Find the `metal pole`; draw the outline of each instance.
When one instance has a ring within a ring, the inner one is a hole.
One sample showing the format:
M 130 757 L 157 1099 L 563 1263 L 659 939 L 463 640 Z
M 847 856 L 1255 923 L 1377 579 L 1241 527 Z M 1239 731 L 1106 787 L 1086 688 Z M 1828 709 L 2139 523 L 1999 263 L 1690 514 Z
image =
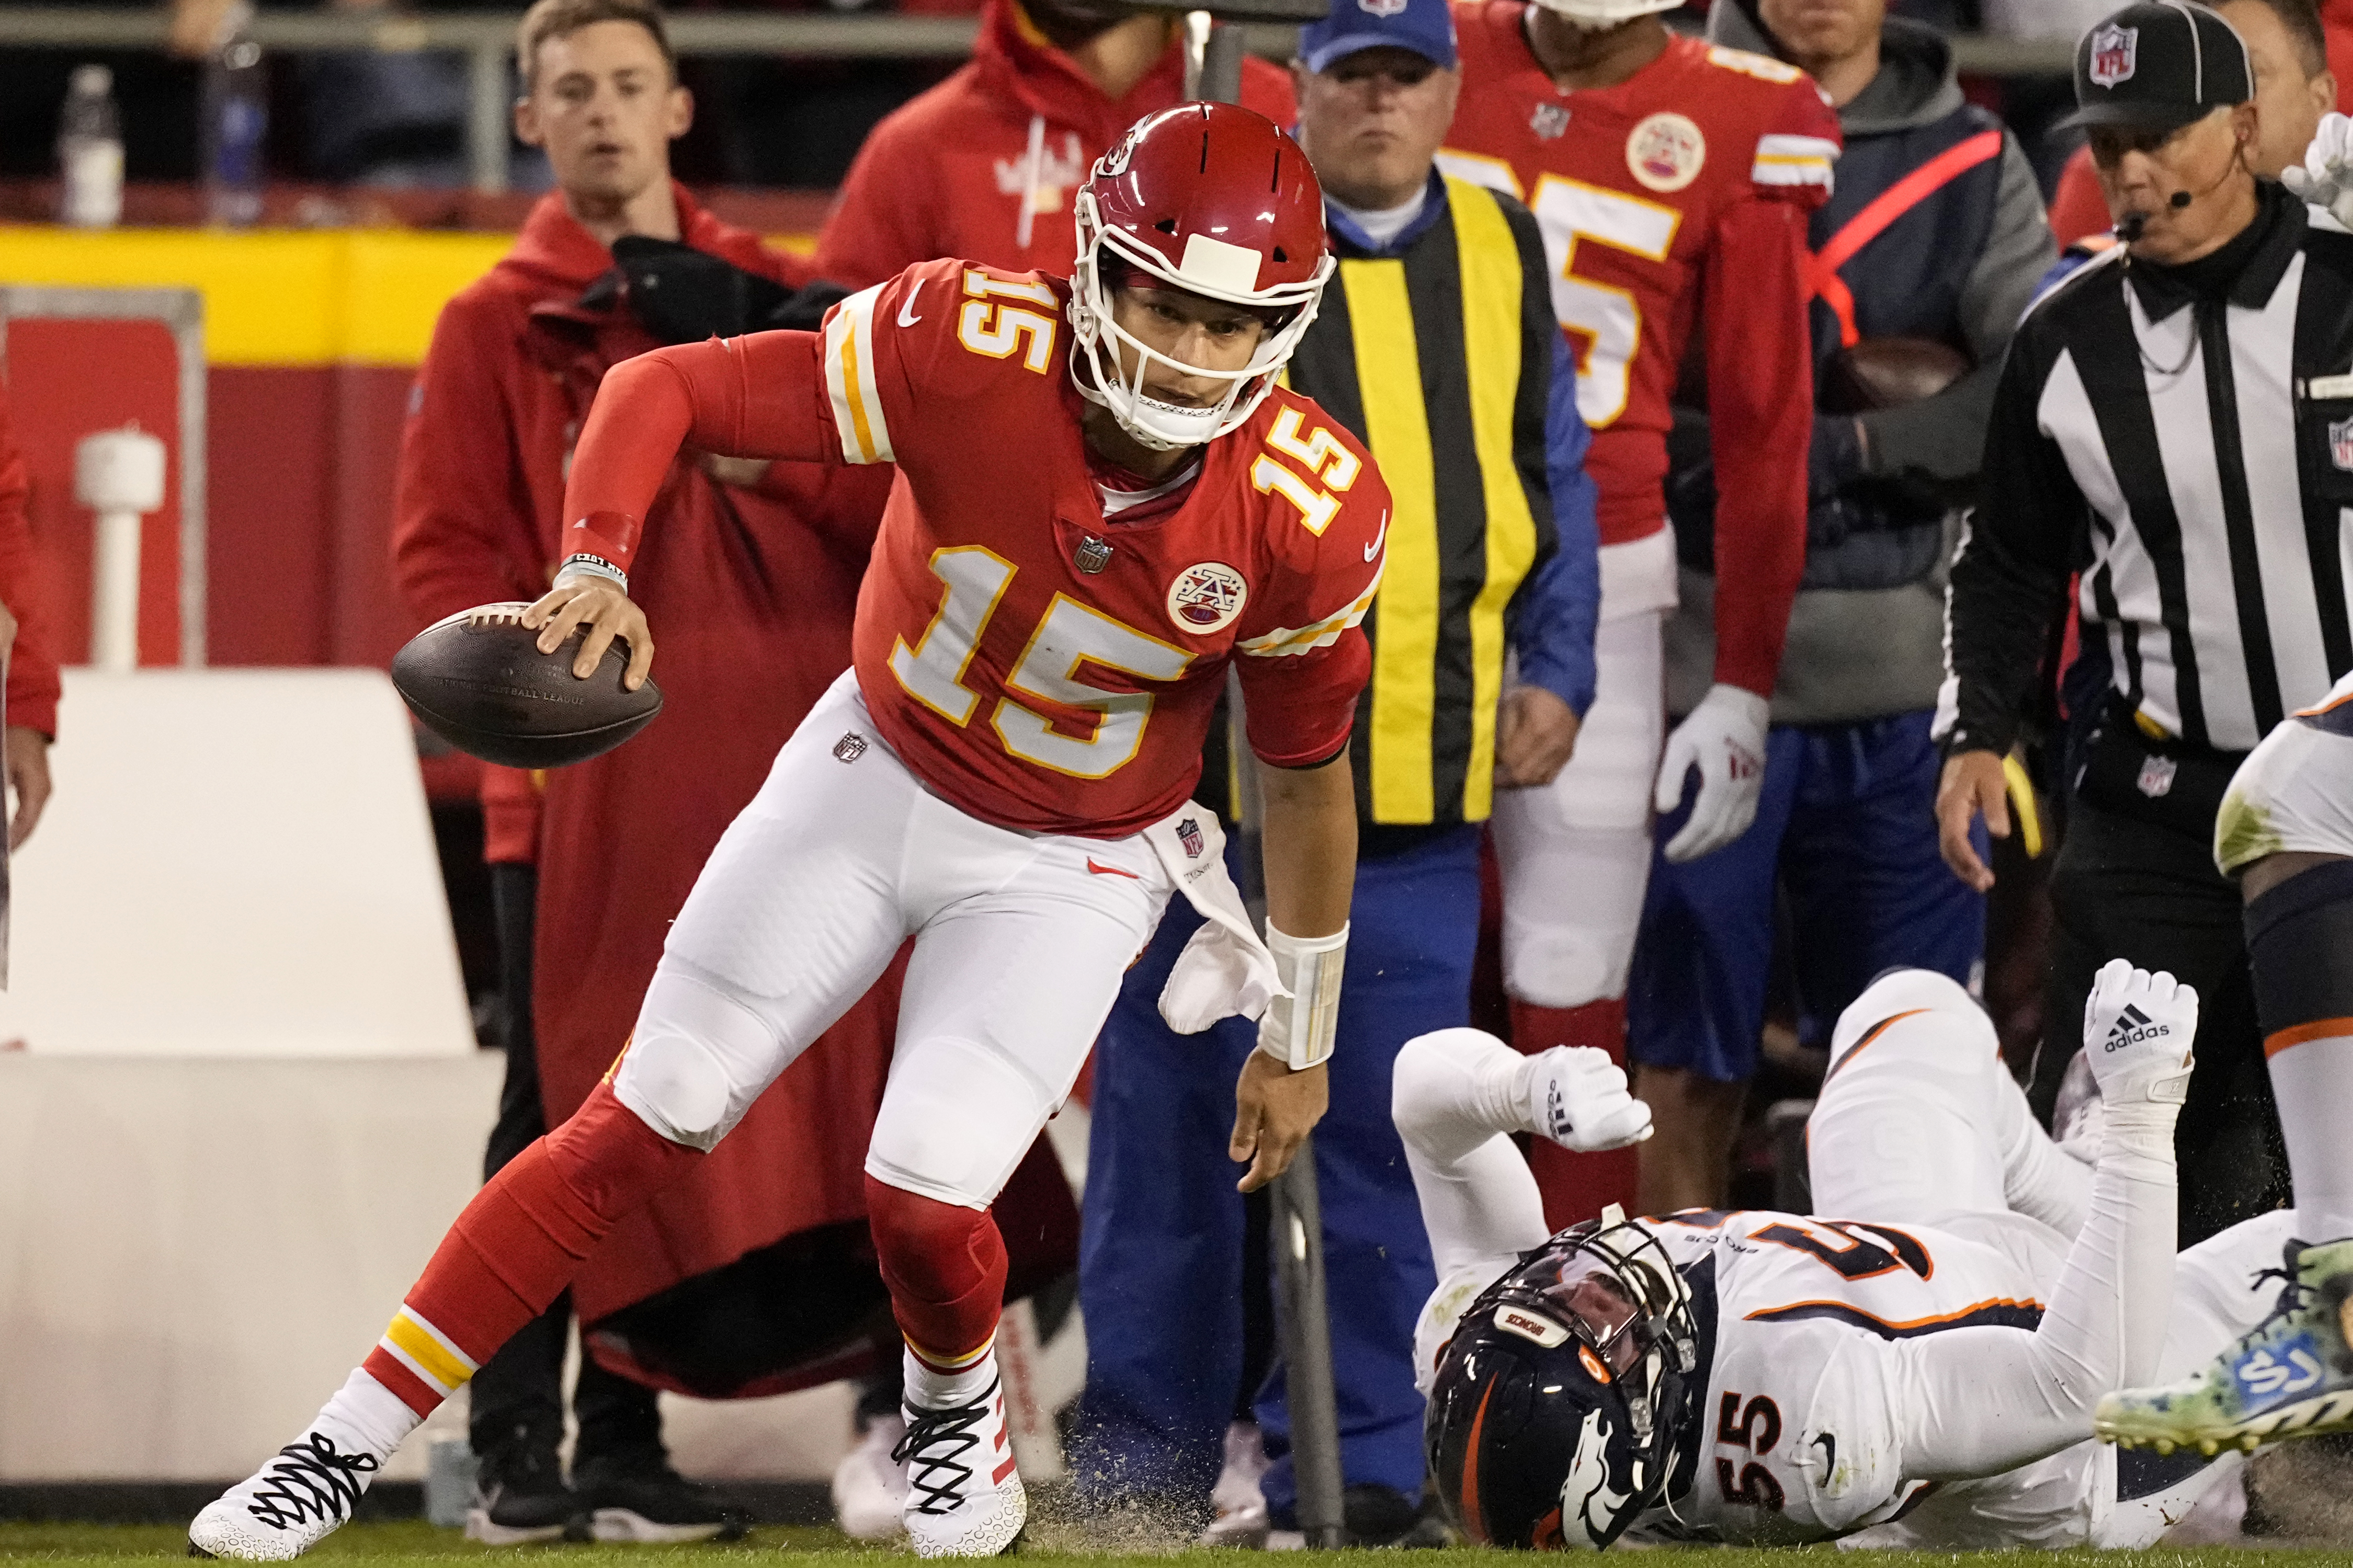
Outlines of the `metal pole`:
M 1335 1549 L 1345 1545 L 1343 1506 L 1344 1475 L 1340 1451 L 1315 1155 L 1313 1136 L 1303 1141 L 1288 1170 L 1269 1186 L 1278 1336 L 1285 1372 L 1299 1523 L 1308 1547 Z M 1252 920 L 1264 925 L 1263 811 L 1257 763 L 1249 748 L 1245 710 L 1238 677 L 1229 669 L 1228 677 L 1229 742 L 1239 795 L 1234 803 L 1242 891 Z
M 482 40 L 467 50 L 469 99 L 466 138 L 471 188 L 488 195 L 503 192 L 508 186 L 508 155 L 512 105 L 507 44 L 499 40 Z
M 1312 1137 L 1303 1142 L 1290 1168 L 1271 1187 L 1279 1331 L 1284 1363 L 1300 1527 L 1310 1548 L 1339 1549 L 1345 1542 L 1343 1510 L 1344 1474 L 1340 1451 L 1314 1149 Z M 1231 746 L 1240 786 L 1241 858 L 1253 916 L 1263 921 L 1262 816 L 1254 762 L 1248 745 L 1240 681 L 1229 674 L 1228 689 L 1232 718 Z M 1242 25 L 1212 17 L 1200 48 L 1196 96 L 1203 101 L 1239 102 L 1245 37 Z
M 1245 29 L 1240 23 L 1213 20 L 1203 52 L 1198 99 L 1208 101 L 1237 104 L 1240 100 L 1241 65 L 1245 50 Z

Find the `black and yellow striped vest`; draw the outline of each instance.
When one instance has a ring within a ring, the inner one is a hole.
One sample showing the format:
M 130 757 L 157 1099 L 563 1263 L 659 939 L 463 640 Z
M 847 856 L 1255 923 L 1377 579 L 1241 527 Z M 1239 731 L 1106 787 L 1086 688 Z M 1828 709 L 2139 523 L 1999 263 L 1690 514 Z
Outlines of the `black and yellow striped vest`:
M 1546 416 L 1556 325 L 1540 236 L 1531 214 L 1509 197 L 1451 177 L 1444 181 L 1447 209 L 1395 258 L 1368 257 L 1335 234 L 1339 272 L 1289 366 L 1288 380 L 1368 445 L 1393 495 L 1384 580 L 1366 625 L 1375 658 L 1351 743 L 1360 816 L 1375 824 L 1440 826 L 1485 820 L 1492 808 L 1496 711 L 1504 678 L 1506 608 L 1523 581 L 1556 546 L 1547 479 Z

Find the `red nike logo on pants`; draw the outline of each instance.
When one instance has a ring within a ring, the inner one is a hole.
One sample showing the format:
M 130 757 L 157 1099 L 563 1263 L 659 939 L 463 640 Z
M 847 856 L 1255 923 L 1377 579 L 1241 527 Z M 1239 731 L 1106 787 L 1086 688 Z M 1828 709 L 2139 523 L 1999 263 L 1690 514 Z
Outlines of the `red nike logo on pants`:
M 1141 879 L 1137 874 L 1119 868 L 1103 865 L 1089 858 L 1085 861 L 1088 871 L 1093 874 L 1123 877 L 1131 879 Z

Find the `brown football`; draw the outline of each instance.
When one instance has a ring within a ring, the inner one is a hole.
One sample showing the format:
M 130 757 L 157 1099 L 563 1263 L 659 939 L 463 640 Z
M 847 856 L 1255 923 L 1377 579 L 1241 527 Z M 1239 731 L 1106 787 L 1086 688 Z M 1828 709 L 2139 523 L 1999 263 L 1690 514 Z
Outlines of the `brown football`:
M 1968 355 L 1943 342 L 1910 337 L 1866 338 L 1834 356 L 1826 368 L 1817 393 L 1823 412 L 1852 414 L 1903 405 L 1934 396 L 1970 372 L 1974 365 Z
M 536 633 L 521 623 L 524 603 L 488 604 L 447 618 L 416 636 L 395 658 L 390 670 L 396 687 L 419 721 L 459 749 L 494 763 L 527 769 L 554 768 L 583 761 L 619 745 L 650 722 L 662 707 L 662 693 L 650 679 L 633 693 L 620 685 L 628 653 L 617 640 L 606 650 L 596 672 L 587 679 L 575 679 L 570 668 L 582 631 L 554 654 L 540 653 Z

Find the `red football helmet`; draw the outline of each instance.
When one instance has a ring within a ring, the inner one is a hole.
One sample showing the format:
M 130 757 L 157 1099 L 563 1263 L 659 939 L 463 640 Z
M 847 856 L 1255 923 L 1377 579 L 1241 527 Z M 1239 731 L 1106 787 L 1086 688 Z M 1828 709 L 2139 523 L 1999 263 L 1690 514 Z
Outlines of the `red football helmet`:
M 1269 120 L 1239 106 L 1202 102 L 1160 112 L 1138 121 L 1096 165 L 1073 202 L 1078 243 L 1071 307 L 1074 380 L 1083 396 L 1109 408 L 1137 441 L 1164 451 L 1202 444 L 1243 424 L 1262 400 L 1312 320 L 1335 264 L 1327 250 L 1321 187 L 1300 148 Z M 1229 303 L 1288 312 L 1261 340 L 1248 367 L 1219 373 L 1170 360 L 1147 347 L 1114 322 L 1109 289 L 1131 268 L 1167 285 Z M 1222 402 L 1206 408 L 1185 407 L 1147 397 L 1140 388 L 1145 367 L 1154 360 L 1229 384 Z M 1123 375 L 1115 343 L 1135 356 L 1132 372 Z M 1112 258 L 1124 265 L 1107 279 L 1105 262 Z M 1092 374 L 1079 374 L 1082 353 Z

